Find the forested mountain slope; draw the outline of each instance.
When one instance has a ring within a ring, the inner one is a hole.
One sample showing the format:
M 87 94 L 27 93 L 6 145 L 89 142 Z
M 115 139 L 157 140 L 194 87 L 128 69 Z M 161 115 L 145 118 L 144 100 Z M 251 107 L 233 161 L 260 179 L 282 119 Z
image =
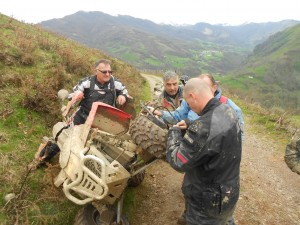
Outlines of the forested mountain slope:
M 255 47 L 252 54 L 247 59 L 244 65 L 239 69 L 235 71 L 228 77 L 220 78 L 223 84 L 240 95 L 258 102 L 262 105 L 269 108 L 276 107 L 292 110 L 298 110 L 300 106 L 300 24 L 282 31 L 273 35 L 264 42 Z
M 223 74 L 239 66 L 243 60 L 256 44 L 261 42 L 271 35 L 299 22 L 297 21 L 284 21 L 272 23 L 265 23 L 259 24 L 253 23 L 236 26 L 213 25 L 205 23 L 199 23 L 194 25 L 182 26 L 176 26 L 157 24 L 150 21 L 127 16 L 113 16 L 100 12 L 85 12 L 81 11 L 60 19 L 56 19 L 45 21 L 39 24 L 45 28 L 51 30 L 91 47 L 100 49 L 113 56 L 123 60 L 131 64 L 140 69 L 156 71 L 170 69 L 175 69 L 180 73 L 195 76 L 202 72 L 219 73 Z

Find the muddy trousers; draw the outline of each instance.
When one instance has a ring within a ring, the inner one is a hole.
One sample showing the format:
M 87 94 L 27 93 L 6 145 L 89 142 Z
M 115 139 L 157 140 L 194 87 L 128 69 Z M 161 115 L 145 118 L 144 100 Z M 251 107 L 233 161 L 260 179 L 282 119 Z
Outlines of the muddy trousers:
M 185 200 L 185 208 L 183 214 L 182 213 L 180 220 L 179 218 L 180 223 L 177 224 L 186 224 L 186 217 L 187 207 L 187 203 Z M 234 221 L 233 215 L 232 215 L 230 216 L 229 216 L 226 222 L 226 225 L 236 225 Z
M 186 224 L 189 225 L 235 225 L 233 214 L 235 207 L 234 205 L 231 209 L 227 209 L 226 212 L 219 213 L 219 212 L 218 208 L 212 209 L 214 208 L 209 208 L 201 206 L 190 201 L 186 200 L 186 207 L 185 214 Z

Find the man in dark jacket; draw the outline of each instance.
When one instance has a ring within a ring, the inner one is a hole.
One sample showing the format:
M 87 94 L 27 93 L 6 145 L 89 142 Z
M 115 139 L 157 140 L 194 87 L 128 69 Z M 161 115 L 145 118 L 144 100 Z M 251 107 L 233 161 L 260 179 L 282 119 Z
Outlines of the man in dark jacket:
M 68 114 L 70 109 L 75 102 L 80 102 L 80 106 L 78 110 L 77 110 L 73 119 L 73 125 L 79 125 L 85 123 L 94 102 L 102 102 L 112 106 L 119 105 L 124 105 L 126 101 L 129 96 L 126 87 L 119 81 L 112 76 L 111 61 L 106 59 L 102 59 L 95 63 L 95 75 L 90 76 L 83 79 L 79 81 L 79 82 L 73 89 L 74 92 L 71 95 L 72 99 L 69 102 L 63 114 L 65 116 Z M 48 161 L 60 151 L 59 147 L 54 142 L 48 141 L 43 148 L 39 155 L 38 159 L 42 164 L 44 161 Z M 64 129 L 69 127 L 69 125 L 63 128 Z M 58 135 L 61 133 L 59 131 Z
M 64 114 L 65 115 L 67 114 L 72 104 L 77 101 L 81 101 L 79 109 L 76 113 L 74 117 L 74 125 L 78 125 L 84 123 L 89 113 L 94 102 L 102 102 L 110 105 L 115 106 L 115 104 L 124 105 L 128 96 L 128 92 L 126 88 L 120 81 L 113 77 L 112 72 L 111 66 L 111 62 L 105 59 L 101 59 L 96 63 L 95 68 L 95 75 L 90 76 L 80 80 L 78 84 L 73 88 L 72 100 L 70 101 Z
M 242 148 L 241 141 L 241 129 L 236 114 L 232 108 L 225 104 L 220 103 L 213 95 L 208 85 L 202 79 L 194 78 L 189 80 L 184 88 L 184 98 L 192 110 L 197 113 L 200 117 L 191 124 L 182 139 L 181 134 L 181 129 L 176 125 L 169 129 L 167 145 L 167 160 L 174 169 L 181 172 L 185 172 L 184 180 L 182 188 L 187 205 L 186 218 L 187 225 L 200 225 L 204 224 L 215 225 L 224 225 L 230 221 L 230 224 L 234 224 L 232 216 L 239 197 L 239 189 L 241 152 Z

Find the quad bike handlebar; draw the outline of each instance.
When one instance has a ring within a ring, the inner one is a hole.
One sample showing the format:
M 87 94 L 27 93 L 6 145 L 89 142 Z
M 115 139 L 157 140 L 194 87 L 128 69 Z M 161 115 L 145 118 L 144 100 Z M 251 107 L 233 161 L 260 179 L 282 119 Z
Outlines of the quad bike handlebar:
M 162 120 L 156 117 L 146 105 L 142 102 L 140 102 L 142 109 L 146 112 L 148 119 L 158 126 L 162 128 L 163 129 L 168 129 L 168 127 L 166 123 Z

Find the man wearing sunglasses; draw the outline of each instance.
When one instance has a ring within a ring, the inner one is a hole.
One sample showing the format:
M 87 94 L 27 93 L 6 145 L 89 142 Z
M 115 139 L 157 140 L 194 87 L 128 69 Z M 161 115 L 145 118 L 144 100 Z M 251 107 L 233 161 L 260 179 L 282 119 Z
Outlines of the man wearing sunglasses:
M 108 104 L 112 106 L 120 105 L 124 105 L 128 96 L 128 92 L 125 86 L 118 80 L 112 76 L 111 62 L 106 59 L 100 59 L 95 65 L 95 75 L 90 76 L 80 80 L 78 84 L 73 88 L 74 93 L 72 93 L 72 104 L 77 101 L 81 100 L 79 108 L 74 117 L 73 123 L 76 125 L 82 124 L 85 122 L 88 115 L 94 102 L 102 102 Z

